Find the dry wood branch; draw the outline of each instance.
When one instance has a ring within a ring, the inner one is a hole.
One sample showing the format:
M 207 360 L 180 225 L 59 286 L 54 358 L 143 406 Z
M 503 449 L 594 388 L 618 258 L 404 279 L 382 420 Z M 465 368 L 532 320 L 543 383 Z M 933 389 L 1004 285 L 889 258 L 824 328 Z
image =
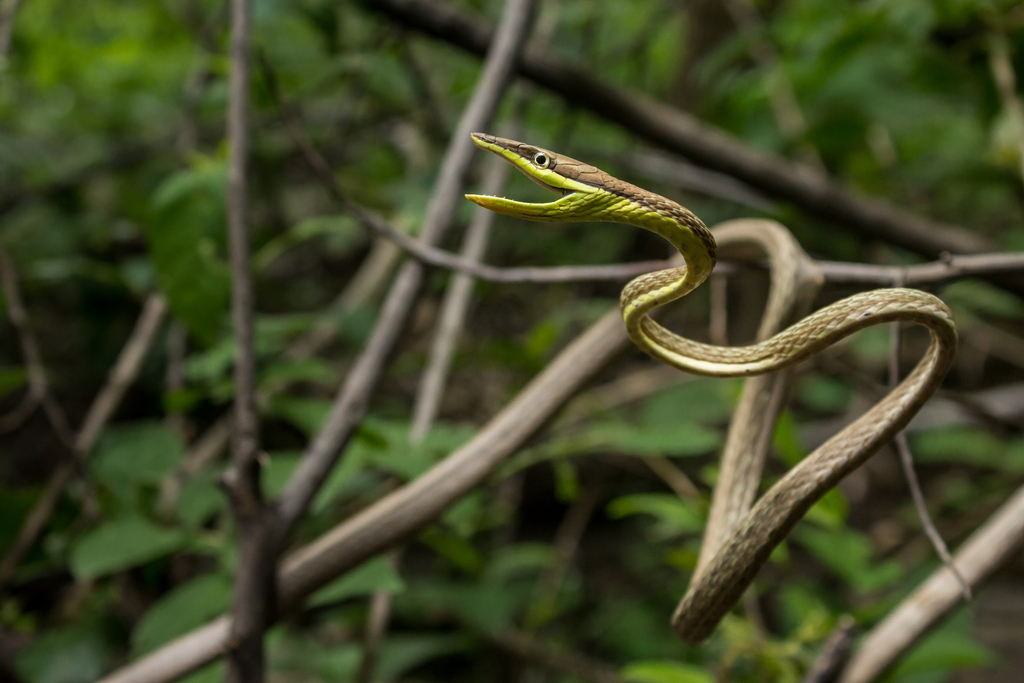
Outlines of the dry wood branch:
M 771 201 L 762 194 L 745 184 L 730 176 L 705 169 L 681 158 L 656 149 L 647 149 L 616 159 L 616 161 L 633 173 L 662 182 L 670 183 L 678 189 L 729 201 L 759 211 L 772 211 L 774 207 Z
M 232 615 L 225 679 L 228 683 L 261 683 L 264 679 L 264 632 L 272 620 L 276 561 L 278 554 L 274 510 L 265 506 L 260 481 L 259 446 L 254 329 L 254 302 L 247 214 L 247 170 L 249 150 L 248 112 L 249 108 L 250 68 L 251 8 L 249 0 L 231 0 L 231 61 L 227 121 L 229 160 L 227 197 L 228 217 L 228 236 L 232 285 L 231 308 L 235 347 L 234 380 L 234 427 L 231 466 L 223 478 L 239 528 L 239 558 L 233 593 Z
M 166 300 L 160 294 L 151 294 L 147 299 L 136 325 L 109 374 L 107 382 L 93 402 L 75 439 L 75 451 L 78 457 L 84 457 L 94 446 L 103 428 L 110 419 L 123 398 L 129 386 L 135 381 L 141 368 L 142 362 L 156 338 L 156 334 L 164 320 L 167 310 Z
M 946 544 L 931 518 L 921 486 L 914 467 L 912 455 L 905 431 L 901 430 L 894 436 L 894 441 L 903 472 L 917 513 L 926 534 L 945 566 L 953 572 L 960 582 L 964 599 L 969 602 L 971 598 L 971 588 L 956 567 Z M 889 366 L 889 381 L 890 389 L 894 389 L 899 384 L 899 369 L 902 345 L 901 332 L 901 323 L 892 323 L 892 336 Z
M 421 379 L 414 404 L 410 440 L 415 443 L 422 440 L 432 425 L 438 412 L 455 347 L 462 330 L 472 294 L 473 280 L 469 274 L 460 272 L 452 278 L 442 304 L 426 368 Z M 464 239 L 461 256 L 466 262 L 477 263 L 483 258 L 496 213 L 477 207 Z M 484 184 L 484 194 L 499 195 L 508 175 L 509 165 L 499 158 L 490 161 Z
M 950 568 L 944 567 L 935 572 L 930 578 L 871 631 L 843 674 L 840 683 L 871 683 L 877 680 L 905 653 L 959 604 L 962 597 L 962 586 Z M 1024 488 L 1021 488 L 981 527 L 966 541 L 954 557 L 954 564 L 968 584 L 975 587 L 1000 566 L 1024 540 Z
M 381 314 L 364 351 L 349 374 L 337 397 L 321 431 L 307 450 L 299 466 L 288 483 L 279 503 L 282 533 L 287 534 L 305 511 L 336 461 L 340 451 L 348 441 L 365 412 L 369 396 L 376 385 L 385 363 L 409 314 L 423 280 L 423 267 L 411 260 L 403 266 L 383 306 Z M 482 76 L 447 152 L 426 215 L 420 237 L 421 242 L 431 245 L 440 240 L 453 218 L 463 180 L 467 172 L 475 149 L 468 134 L 487 126 L 508 83 L 521 46 L 525 40 L 533 5 L 532 0 L 508 0 L 498 36 L 488 57 Z
M 518 64 L 519 73 L 562 97 L 573 106 L 584 108 L 620 125 L 657 146 L 676 152 L 703 166 L 732 176 L 767 194 L 796 203 L 810 213 L 876 239 L 898 245 L 933 259 L 943 253 L 975 253 L 991 250 L 990 242 L 961 228 L 915 215 L 883 200 L 860 197 L 833 180 L 805 171 L 805 166 L 757 151 L 722 131 L 640 93 L 614 87 L 536 47 L 528 46 Z M 438 0 L 365 0 L 369 6 L 396 20 L 476 54 L 484 53 L 494 32 L 486 21 Z
M 629 343 L 617 310 L 611 311 L 556 357 L 512 402 L 479 431 L 475 438 L 416 480 L 400 488 L 284 561 L 279 574 L 280 599 L 279 614 L 297 606 L 303 597 L 349 569 L 409 536 L 486 478 L 509 455 L 522 445 L 567 399 Z M 222 655 L 227 639 L 228 617 L 222 617 L 103 679 L 102 683 L 166 683 Z
M 128 387 L 137 377 L 146 354 L 152 345 L 166 313 L 166 303 L 162 296 L 153 293 L 147 300 L 132 332 L 108 376 L 108 381 L 96 396 L 73 443 L 72 460 L 61 464 L 52 474 L 43 493 L 37 501 L 23 523 L 15 540 L 0 563 L 0 586 L 7 582 L 48 522 L 66 486 L 71 479 L 77 466 L 93 448 L 102 430 L 120 403 Z

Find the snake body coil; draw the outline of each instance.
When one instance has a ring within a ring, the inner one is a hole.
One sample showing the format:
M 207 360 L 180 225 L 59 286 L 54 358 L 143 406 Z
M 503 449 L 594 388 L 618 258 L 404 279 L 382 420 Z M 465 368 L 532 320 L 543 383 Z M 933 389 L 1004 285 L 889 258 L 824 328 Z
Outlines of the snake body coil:
M 742 511 L 709 547 L 710 559 L 704 557 L 673 617 L 673 626 L 683 639 L 693 644 L 706 638 L 747 587 L 770 554 L 813 503 L 900 431 L 939 385 L 953 362 L 958 342 L 950 310 L 934 295 L 911 289 L 882 289 L 853 295 L 821 309 L 765 341 L 742 347 L 721 347 L 688 340 L 664 328 L 648 315 L 653 309 L 684 296 L 705 281 L 717 259 L 717 246 L 711 232 L 695 215 L 677 203 L 610 176 L 596 168 L 545 149 L 506 139 L 478 133 L 472 135 L 476 144 L 503 157 L 537 183 L 563 195 L 551 203 L 529 203 L 478 195 L 466 195 L 473 202 L 500 213 L 537 221 L 592 221 L 626 223 L 655 232 L 673 244 L 682 256 L 685 265 L 640 276 L 622 290 L 621 305 L 626 329 L 634 344 L 659 361 L 688 372 L 715 377 L 755 376 L 792 366 L 858 330 L 884 322 L 905 321 L 920 324 L 931 332 L 931 343 L 921 362 L 889 395 L 798 464 L 764 494 L 749 512 Z

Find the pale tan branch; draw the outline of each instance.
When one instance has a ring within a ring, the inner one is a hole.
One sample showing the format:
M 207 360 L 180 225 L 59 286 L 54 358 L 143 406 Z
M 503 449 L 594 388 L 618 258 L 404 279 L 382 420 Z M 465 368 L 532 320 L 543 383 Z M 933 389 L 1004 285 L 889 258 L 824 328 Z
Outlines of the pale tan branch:
M 943 567 L 936 572 L 868 634 L 861 648 L 854 656 L 839 683 L 874 683 L 903 655 L 961 602 L 963 590 L 959 579 L 949 568 Z M 1024 488 L 1021 488 L 966 541 L 954 556 L 954 565 L 970 586 L 977 586 L 1008 559 L 1024 540 Z

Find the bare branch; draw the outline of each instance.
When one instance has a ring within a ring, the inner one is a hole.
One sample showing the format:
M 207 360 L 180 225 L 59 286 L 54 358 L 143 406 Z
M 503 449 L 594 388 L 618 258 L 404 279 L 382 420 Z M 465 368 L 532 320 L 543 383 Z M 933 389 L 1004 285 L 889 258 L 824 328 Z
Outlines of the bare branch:
M 441 307 L 427 366 L 421 378 L 414 404 L 410 438 L 413 443 L 420 441 L 430 429 L 437 414 L 444 390 L 452 357 L 468 311 L 473 285 L 473 278 L 465 272 L 459 272 L 450 282 Z M 461 258 L 470 263 L 477 263 L 483 258 L 496 214 L 481 207 L 477 207 L 464 239 Z M 508 176 L 509 165 L 501 159 L 495 158 L 489 162 L 483 193 L 495 195 L 499 194 Z
M 468 443 L 419 478 L 393 492 L 284 561 L 279 573 L 279 614 L 296 607 L 302 598 L 342 573 L 409 536 L 490 475 L 501 462 L 524 443 L 578 389 L 629 344 L 618 310 L 610 311 L 555 358 L 531 383 Z M 101 683 L 167 683 L 221 656 L 227 643 L 227 616 L 171 643 L 127 667 L 104 678 Z
M 139 318 L 108 377 L 108 381 L 95 398 L 73 443 L 72 461 L 63 463 L 52 473 L 45 489 L 24 521 L 16 539 L 0 563 L 0 586 L 7 582 L 48 522 L 66 486 L 71 479 L 76 467 L 91 451 L 102 430 L 120 403 L 128 387 L 137 377 L 146 354 L 153 343 L 166 312 L 166 303 L 162 296 L 152 293 L 145 303 Z
M 971 588 L 957 569 L 946 544 L 931 518 L 921 486 L 914 467 L 913 458 L 905 432 L 902 430 L 893 437 L 897 452 L 919 519 L 926 534 L 943 563 L 958 579 L 961 585 L 964 601 L 971 602 Z M 902 346 L 901 339 L 901 324 L 897 322 L 892 324 L 892 336 L 889 366 L 889 383 L 891 390 L 898 385 L 900 378 L 899 370 Z
M 346 379 L 320 432 L 307 450 L 299 466 L 286 486 L 278 504 L 283 533 L 287 534 L 305 511 L 365 412 L 368 398 L 376 384 L 384 365 L 412 308 L 423 279 L 423 268 L 419 263 L 410 261 L 403 266 L 389 294 L 365 349 Z M 498 36 L 489 55 L 477 87 L 446 153 L 420 235 L 420 242 L 431 245 L 440 240 L 453 218 L 461 187 L 476 148 L 469 137 L 469 133 L 487 126 L 508 83 L 520 48 L 525 39 L 533 6 L 533 0 L 508 0 Z
M 18 428 L 42 405 L 55 432 L 65 445 L 71 446 L 73 438 L 66 416 L 51 394 L 40 352 L 26 312 L 19 284 L 17 273 L 4 245 L 0 241 L 0 278 L 8 310 L 8 316 L 17 334 L 28 379 L 28 391 L 18 406 L 8 414 L 0 417 L 0 432 L 10 431 Z
M 239 528 L 239 557 L 233 595 L 232 616 L 225 679 L 226 683 L 261 683 L 264 679 L 264 632 L 273 619 L 275 570 L 278 553 L 274 510 L 265 506 L 260 481 L 259 445 L 254 328 L 254 301 L 247 213 L 247 170 L 249 151 L 249 59 L 251 28 L 251 8 L 249 0 L 231 0 L 231 65 L 227 120 L 229 155 L 228 186 L 228 231 L 232 285 L 231 307 L 235 341 L 234 390 L 234 428 L 231 466 L 223 478 Z
M 385 635 L 390 618 L 393 595 L 391 591 L 378 591 L 372 594 L 365 632 L 363 657 L 355 678 L 355 683 L 373 683 L 379 651 Z M 402 548 L 397 548 L 389 554 L 389 559 L 393 567 L 397 569 L 401 562 Z
M 755 150 L 722 131 L 640 93 L 612 86 L 536 47 L 528 46 L 518 64 L 519 73 L 561 96 L 573 106 L 584 108 L 620 125 L 653 144 L 679 154 L 710 169 L 735 177 L 766 194 L 793 202 L 814 215 L 879 240 L 906 248 L 933 259 L 944 253 L 975 253 L 993 250 L 990 242 L 962 228 L 917 216 L 883 200 L 860 197 L 833 180 L 803 170 L 807 167 Z M 480 55 L 490 43 L 493 30 L 486 21 L 438 0 L 369 0 L 369 5 L 395 20 Z M 1020 290 L 1019 285 L 1000 280 L 1001 285 Z
M 182 459 L 181 463 L 173 474 L 166 478 L 162 484 L 157 507 L 158 515 L 164 518 L 171 517 L 176 506 L 183 484 L 194 475 L 209 465 L 227 446 L 230 439 L 233 426 L 230 419 L 225 415 L 212 424 L 194 443 Z
M 76 456 L 81 458 L 91 451 L 103 429 L 121 402 L 127 389 L 136 380 L 144 359 L 156 338 L 156 334 L 164 320 L 167 310 L 166 300 L 160 294 L 151 294 L 147 299 L 136 325 L 109 374 L 107 382 L 93 402 L 74 441 Z
M 904 654 L 958 605 L 962 597 L 962 586 L 950 568 L 944 567 L 934 572 L 931 577 L 870 632 L 840 679 L 840 683 L 874 683 Z M 1024 488 L 1021 488 L 966 541 L 954 557 L 954 564 L 969 585 L 976 586 L 1006 561 L 1024 540 Z

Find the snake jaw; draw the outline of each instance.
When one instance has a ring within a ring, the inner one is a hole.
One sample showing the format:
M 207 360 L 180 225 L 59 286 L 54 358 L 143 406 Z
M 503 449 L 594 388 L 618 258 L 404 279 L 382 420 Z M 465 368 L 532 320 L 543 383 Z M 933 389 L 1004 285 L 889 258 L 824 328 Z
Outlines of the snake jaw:
M 501 214 L 537 221 L 565 221 L 566 219 L 562 213 L 565 206 L 571 203 L 575 198 L 576 192 L 568 191 L 559 199 L 551 202 L 539 203 L 522 202 L 494 196 L 469 194 L 465 195 L 466 198 L 482 207 Z
M 524 154 L 522 143 L 482 133 L 472 133 L 471 138 L 476 145 L 503 158 L 534 182 L 544 188 L 562 195 L 560 199 L 551 202 L 539 203 L 523 202 L 486 195 L 466 194 L 466 198 L 483 207 L 502 214 L 534 221 L 556 221 L 560 222 L 576 220 L 570 208 L 579 208 L 580 200 L 596 192 L 596 188 L 566 177 L 552 169 L 537 166 L 531 157 Z M 538 152 L 545 154 L 554 162 L 559 156 L 540 148 L 528 147 L 532 154 Z

